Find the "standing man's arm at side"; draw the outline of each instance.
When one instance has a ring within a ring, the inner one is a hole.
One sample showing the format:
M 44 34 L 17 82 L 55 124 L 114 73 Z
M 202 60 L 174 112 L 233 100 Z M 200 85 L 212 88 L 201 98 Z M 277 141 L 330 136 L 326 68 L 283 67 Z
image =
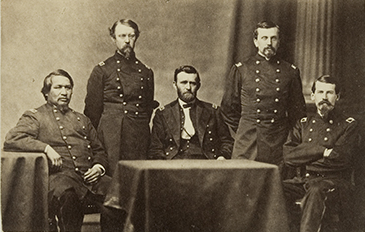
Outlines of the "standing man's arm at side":
M 224 94 L 221 104 L 221 110 L 223 118 L 225 122 L 228 126 L 232 135 L 234 135 L 237 131 L 238 125 L 241 115 L 241 104 L 240 100 L 241 84 L 241 75 L 239 70 L 237 66 L 242 65 L 240 63 L 233 66 L 227 79 L 226 80 Z
M 104 89 L 103 78 L 103 71 L 99 63 L 99 65 L 94 68 L 92 72 L 88 81 L 87 88 L 87 94 L 85 100 L 85 105 L 84 114 L 89 117 L 94 127 L 97 128 L 99 123 L 100 118 L 103 111 L 103 97 L 104 97 L 103 93 Z

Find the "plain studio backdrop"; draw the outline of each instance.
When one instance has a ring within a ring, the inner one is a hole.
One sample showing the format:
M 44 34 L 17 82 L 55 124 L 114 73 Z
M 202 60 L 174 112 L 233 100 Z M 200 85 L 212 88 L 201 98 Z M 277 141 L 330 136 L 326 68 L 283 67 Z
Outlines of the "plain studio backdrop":
M 280 25 L 281 39 L 280 55 L 286 60 L 294 64 L 300 69 L 305 97 L 309 100 L 310 86 L 314 79 L 323 74 L 331 74 L 337 76 L 346 90 L 339 105 L 348 114 L 360 121 L 363 129 L 365 114 L 365 27 L 365 0 L 76 0 L 1 0 L 1 144 L 3 144 L 5 135 L 17 122 L 23 112 L 41 105 L 45 102 L 40 92 L 44 77 L 52 71 L 61 68 L 69 72 L 74 80 L 75 84 L 71 107 L 77 111 L 83 112 L 87 81 L 94 66 L 114 54 L 115 48 L 108 33 L 108 28 L 118 19 L 129 18 L 137 22 L 142 33 L 136 44 L 136 54 L 141 61 L 153 69 L 155 76 L 155 98 L 163 106 L 176 98 L 176 93 L 172 86 L 174 68 L 184 64 L 194 65 L 201 74 L 202 86 L 198 94 L 199 98 L 219 105 L 223 94 L 224 81 L 232 65 L 242 61 L 256 52 L 253 42 L 252 31 L 257 22 L 270 19 Z M 359 221 L 364 221 L 365 215 L 364 192 L 365 168 L 361 167 L 358 178 L 363 181 L 357 204 L 360 208 Z
M 303 82 L 303 91 L 308 97 L 310 84 L 314 78 L 325 73 L 336 73 L 348 90 L 343 104 L 347 112 L 352 112 L 359 118 L 363 117 L 365 105 L 365 96 L 363 88 L 365 75 L 364 10 L 364 2 L 359 0 L 212 0 L 44 0 L 2 0 L 1 5 L 1 145 L 7 131 L 14 126 L 24 111 L 39 106 L 45 102 L 40 91 L 44 77 L 53 70 L 61 68 L 69 72 L 75 81 L 74 93 L 70 106 L 77 111 L 83 112 L 87 81 L 94 66 L 114 54 L 115 49 L 107 30 L 117 19 L 130 18 L 139 24 L 141 34 L 136 44 L 136 54 L 141 61 L 153 69 L 155 76 L 155 98 L 163 106 L 176 98 L 176 93 L 172 86 L 174 68 L 184 64 L 194 65 L 201 74 L 202 86 L 198 94 L 199 98 L 219 105 L 223 94 L 224 81 L 230 68 L 234 63 L 241 62 L 256 51 L 252 39 L 252 31 L 256 23 L 263 20 L 272 20 L 280 25 L 282 38 L 279 54 L 286 60 L 293 63 L 300 69 Z

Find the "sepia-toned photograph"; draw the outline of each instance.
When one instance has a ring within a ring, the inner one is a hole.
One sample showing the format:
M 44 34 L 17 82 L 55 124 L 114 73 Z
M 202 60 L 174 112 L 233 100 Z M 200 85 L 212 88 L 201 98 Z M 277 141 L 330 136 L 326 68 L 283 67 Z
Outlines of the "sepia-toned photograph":
M 365 232 L 365 0 L 76 0 L 1 0 L 1 231 L 108 232 Z

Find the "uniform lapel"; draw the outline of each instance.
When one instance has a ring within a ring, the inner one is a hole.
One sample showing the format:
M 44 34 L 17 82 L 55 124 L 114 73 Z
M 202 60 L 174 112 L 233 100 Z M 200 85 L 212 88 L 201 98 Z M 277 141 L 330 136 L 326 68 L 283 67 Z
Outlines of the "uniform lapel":
M 172 106 L 165 109 L 164 112 L 164 116 L 169 129 L 171 132 L 176 143 L 176 144 L 180 145 L 180 136 L 181 131 L 180 112 L 179 105 L 177 101 L 176 100 Z
M 203 141 L 206 129 L 207 129 L 207 127 L 210 116 L 209 110 L 208 110 L 204 107 L 203 106 L 200 101 L 197 100 L 196 109 L 196 118 L 197 126 L 196 124 L 199 140 L 199 141 L 202 147 L 203 144 Z

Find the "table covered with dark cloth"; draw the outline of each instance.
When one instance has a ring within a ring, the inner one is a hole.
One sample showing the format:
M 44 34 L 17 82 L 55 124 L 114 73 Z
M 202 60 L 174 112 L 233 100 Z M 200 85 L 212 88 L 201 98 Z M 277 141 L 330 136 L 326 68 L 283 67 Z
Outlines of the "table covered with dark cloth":
M 48 186 L 48 165 L 46 156 L 40 153 L 7 152 L 1 151 L 1 203 L 2 227 L 3 231 L 48 231 L 48 206 L 47 202 Z
M 214 231 L 281 232 L 289 231 L 287 217 L 279 172 L 277 166 L 248 160 L 226 160 L 222 161 L 212 160 L 166 160 L 162 161 L 119 161 L 104 205 L 125 210 L 128 214 L 125 227 L 125 231 Z

